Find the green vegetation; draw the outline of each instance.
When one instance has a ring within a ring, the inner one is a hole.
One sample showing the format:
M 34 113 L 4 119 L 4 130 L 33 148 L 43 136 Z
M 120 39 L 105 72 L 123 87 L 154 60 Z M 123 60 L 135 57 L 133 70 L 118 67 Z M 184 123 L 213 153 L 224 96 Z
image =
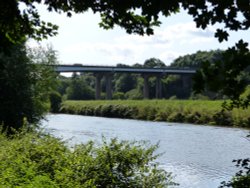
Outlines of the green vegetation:
M 64 113 L 86 115 L 93 116 L 112 117 L 134 119 L 157 121 L 180 122 L 200 124 L 221 125 L 225 126 L 246 127 L 250 127 L 250 110 L 239 109 L 235 109 L 232 111 L 224 111 L 221 106 L 223 102 L 221 101 L 190 100 L 113 100 L 111 101 L 67 101 L 63 102 L 60 112 Z
M 243 159 L 233 160 L 234 163 L 236 163 L 236 165 L 234 165 L 240 169 L 230 181 L 226 182 L 225 181 L 221 182 L 221 186 L 219 188 L 227 187 L 240 188 L 249 188 L 250 182 L 250 158 L 245 158 L 247 159 Z M 250 137 L 250 135 L 247 136 Z
M 196 53 L 184 55 L 185 56 L 181 56 L 174 60 L 171 64 L 172 67 L 192 67 L 197 68 L 201 67 L 202 63 L 208 61 L 212 63 L 217 60 L 221 59 L 224 51 L 220 50 L 211 50 L 209 51 L 197 51 Z
M 167 17 L 184 9 L 192 18 L 198 28 L 205 29 L 212 25 L 216 28 L 215 37 L 221 42 L 229 39 L 229 30 L 234 31 L 249 30 L 250 26 L 250 21 L 249 1 L 244 0 L 226 1 L 216 1 L 212 0 L 196 1 L 120 1 L 100 1 L 96 0 L 92 1 L 84 1 L 72 0 L 68 1 L 62 0 L 54 1 L 22 0 L 0 1 L 0 76 L 0 122 L 4 124 L 4 129 L 9 127 L 16 128 L 20 128 L 23 122 L 23 118 L 27 118 L 29 123 L 36 122 L 42 117 L 47 108 L 48 96 L 47 91 L 45 86 L 49 87 L 51 85 L 38 79 L 47 77 L 41 77 L 42 67 L 38 68 L 31 66 L 24 54 L 23 47 L 12 45 L 22 45 L 26 38 L 29 37 L 40 40 L 56 34 L 57 26 L 51 23 L 42 21 L 36 7 L 39 3 L 45 5 L 49 11 L 54 11 L 59 13 L 63 12 L 70 16 L 74 13 L 83 13 L 90 9 L 95 13 L 100 13 L 101 17 L 101 21 L 100 26 L 105 29 L 111 29 L 116 25 L 125 29 L 127 33 L 135 33 L 141 35 L 145 34 L 149 35 L 153 34 L 153 28 L 160 25 L 160 15 Z M 47 166 L 39 165 L 38 166 L 33 165 L 33 159 L 29 160 L 29 155 L 33 152 L 22 152 L 31 145 L 35 147 L 37 142 L 33 139 L 15 144 L 16 139 L 9 141 L 1 138 L 1 142 L 6 144 L 1 146 L 1 151 L 8 153 L 8 149 L 13 145 L 12 151 L 12 155 L 5 155 L 5 153 L 1 153 L 1 177 L 8 177 L 0 183 L 10 182 L 5 186 L 10 187 L 18 185 L 23 186 L 37 187 L 46 185 L 49 187 L 58 187 L 58 181 L 54 182 L 53 175 L 57 175 L 64 187 L 73 185 L 84 182 L 81 178 L 79 179 L 69 170 L 64 173 L 68 175 L 66 178 L 59 172 L 63 169 L 59 168 L 52 172 L 52 176 L 46 174 L 32 173 L 35 172 L 47 172 L 43 170 L 54 166 L 49 162 L 54 162 L 57 160 L 50 160 L 52 156 L 43 158 L 47 160 L 42 162 Z M 206 63 L 197 76 L 197 90 L 203 91 L 208 88 L 220 92 L 233 100 L 231 107 L 245 107 L 249 106 L 249 95 L 241 100 L 239 97 L 247 84 L 243 78 L 243 74 L 250 64 L 249 57 L 248 43 L 241 41 L 232 48 L 227 50 L 228 56 L 225 57 L 224 62 L 219 62 L 213 65 Z M 213 119 L 207 121 L 218 124 L 249 126 L 249 117 L 243 113 L 248 111 L 237 110 L 232 112 L 218 111 L 212 114 Z M 170 118 L 166 106 L 159 110 L 155 105 L 148 108 L 139 108 L 137 113 L 141 119 L 148 119 L 157 120 L 156 115 L 159 111 L 163 113 L 159 118 L 166 117 L 175 121 L 186 120 L 185 112 L 186 106 L 183 105 L 172 112 Z M 200 122 L 200 116 L 205 117 L 209 116 L 201 116 L 202 111 L 209 113 L 209 106 L 202 108 L 197 111 L 193 111 L 199 114 L 189 117 L 195 122 Z M 103 185 L 111 185 L 116 179 L 111 176 L 105 171 L 104 173 L 96 173 L 97 177 L 104 174 L 108 179 L 108 183 Z M 107 107 L 99 111 L 107 115 L 111 114 L 109 109 L 114 109 L 112 105 L 107 104 Z M 107 182 L 102 180 L 100 183 L 95 178 L 86 184 L 89 186 L 93 185 L 93 182 L 97 182 L 96 187 L 102 186 L 101 182 Z M 39 153 L 47 148 L 48 142 L 46 147 L 37 149 L 39 160 L 41 156 L 47 156 L 46 153 Z M 152 177 L 146 180 L 157 181 L 162 178 Z M 140 96 L 137 91 L 129 94 L 136 97 Z M 77 170 L 81 169 L 81 166 L 70 166 Z M 99 168 L 98 163 L 93 163 L 96 165 L 94 169 Z M 33 171 L 32 167 L 39 169 L 38 171 Z M 161 187 L 155 182 L 154 186 Z M 23 171 L 22 169 L 27 167 L 28 169 Z M 136 177 L 129 180 L 137 180 Z M 60 153 L 60 149 L 55 151 Z M 73 180 L 69 178 L 74 176 Z M 20 49 L 15 50 L 16 47 Z
M 144 142 L 136 142 L 118 141 L 116 138 L 109 141 L 103 140 L 103 145 L 97 146 L 92 142 L 85 144 L 77 145 L 72 148 L 67 147 L 63 141 L 46 134 L 39 132 L 28 133 L 25 131 L 14 135 L 11 139 L 0 133 L 0 187 L 50 188 L 95 187 L 146 187 L 166 187 L 176 184 L 172 182 L 171 174 L 160 168 L 158 164 L 154 161 L 158 156 L 153 154 L 158 146 L 150 146 Z
M 241 98 L 241 94 L 243 93 L 250 82 L 250 70 L 249 72 L 250 64 L 250 52 L 248 48 L 248 44 L 240 40 L 235 47 L 230 48 L 223 53 L 221 58 L 214 61 L 214 63 L 210 63 L 208 60 L 202 63 L 201 69 L 197 70 L 197 71 L 194 77 L 195 82 L 194 83 L 194 89 L 196 93 L 199 93 L 207 90 L 215 92 L 221 95 L 227 96 L 231 101 L 223 106 L 228 109 L 237 108 L 241 107 L 246 108 L 250 105 L 250 95 L 246 96 L 245 98 Z
M 37 123 L 49 110 L 49 94 L 55 87 L 56 84 L 55 79 L 56 76 L 53 70 L 47 66 L 56 63 L 56 58 L 55 51 L 50 48 L 46 49 L 39 48 L 35 49 L 30 49 L 26 48 L 24 43 L 20 44 L 14 44 L 10 45 L 7 51 L 0 51 L 0 105 L 0 122 L 3 126 L 3 131 L 7 130 L 11 133 L 11 129 L 18 129 L 22 127 L 24 118 L 30 123 Z
M 50 102 L 50 110 L 52 113 L 56 113 L 59 112 L 61 106 L 62 100 L 62 96 L 60 95 L 61 94 L 55 91 L 51 91 L 53 92 L 50 92 L 49 98 Z

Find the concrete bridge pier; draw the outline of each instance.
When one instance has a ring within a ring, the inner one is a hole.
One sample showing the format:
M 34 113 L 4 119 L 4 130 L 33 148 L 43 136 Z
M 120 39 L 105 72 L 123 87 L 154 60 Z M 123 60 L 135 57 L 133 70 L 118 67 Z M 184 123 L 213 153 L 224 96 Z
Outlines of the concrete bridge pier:
M 100 100 L 101 98 L 101 80 L 103 75 L 99 73 L 96 73 L 95 76 L 95 98 L 96 100 Z
M 107 73 L 106 75 L 105 73 L 106 88 L 106 98 L 107 100 L 111 100 L 112 98 L 112 74 L 111 73 Z
M 190 88 L 190 84 L 192 81 L 192 77 L 189 75 L 181 75 L 182 85 L 183 89 L 185 89 Z
M 162 77 L 161 76 L 157 76 L 156 79 L 156 97 L 157 99 L 161 99 L 162 97 L 162 84 L 161 79 Z
M 150 75 L 146 74 L 141 75 L 143 76 L 144 80 L 143 94 L 143 98 L 145 99 L 149 99 L 149 79 Z

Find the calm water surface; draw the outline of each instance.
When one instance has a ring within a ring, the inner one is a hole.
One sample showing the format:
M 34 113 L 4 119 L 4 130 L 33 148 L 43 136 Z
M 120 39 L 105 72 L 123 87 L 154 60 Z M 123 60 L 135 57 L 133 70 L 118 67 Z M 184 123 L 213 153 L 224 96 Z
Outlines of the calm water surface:
M 164 169 L 172 172 L 175 176 L 175 182 L 180 183 L 180 188 L 214 188 L 219 186 L 221 181 L 228 180 L 233 176 L 237 169 L 232 162 L 233 159 L 246 158 L 250 156 L 250 140 L 245 139 L 249 131 L 235 128 L 229 128 L 183 124 L 156 122 L 150 122 L 133 120 L 93 117 L 73 115 L 47 115 L 47 121 L 42 123 L 50 133 L 65 140 L 69 140 L 69 144 L 84 143 L 91 140 L 101 143 L 102 136 L 109 138 L 116 137 L 122 140 L 147 140 L 154 144 L 160 141 L 160 146 L 157 152 L 165 152 L 158 160 Z

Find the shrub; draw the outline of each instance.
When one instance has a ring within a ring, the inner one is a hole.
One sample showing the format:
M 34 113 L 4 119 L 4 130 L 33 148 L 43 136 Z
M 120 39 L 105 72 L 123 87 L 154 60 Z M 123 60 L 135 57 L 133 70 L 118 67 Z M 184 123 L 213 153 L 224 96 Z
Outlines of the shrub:
M 101 115 L 104 117 L 113 117 L 112 111 L 111 113 L 113 107 L 111 106 L 113 105 L 103 105 L 101 111 Z
M 133 89 L 131 90 L 127 92 L 126 91 L 125 98 L 130 99 L 137 100 L 135 99 L 139 100 L 137 99 L 143 99 L 143 96 L 141 92 L 139 92 L 141 91 L 137 89 Z
M 185 116 L 181 113 L 183 112 L 173 112 L 173 113 L 169 115 L 167 121 L 172 122 L 184 122 Z
M 172 181 L 171 174 L 160 168 L 155 160 L 159 155 L 153 155 L 158 146 L 150 146 L 144 142 L 136 142 L 118 141 L 116 138 L 109 141 L 103 140 L 103 145 L 96 147 L 93 142 L 78 145 L 71 149 L 65 146 L 65 143 L 60 140 L 49 135 L 34 133 L 22 133 L 17 135 L 10 139 L 2 134 L 0 136 L 0 187 L 45 187 L 56 188 L 63 187 L 67 188 L 76 187 L 164 187 L 175 184 Z
M 218 112 L 213 115 L 213 119 L 214 119 L 216 125 L 220 125 L 231 126 L 232 124 L 232 113 L 228 111 L 227 111 L 222 110 Z
M 51 92 L 50 93 L 50 97 L 49 95 L 50 101 L 50 110 L 52 113 L 56 113 L 59 112 L 61 105 L 62 100 L 62 96 L 60 95 L 61 94 L 55 91 Z
M 126 99 L 125 94 L 122 92 L 116 92 L 114 93 L 112 98 L 117 100 L 118 99 Z

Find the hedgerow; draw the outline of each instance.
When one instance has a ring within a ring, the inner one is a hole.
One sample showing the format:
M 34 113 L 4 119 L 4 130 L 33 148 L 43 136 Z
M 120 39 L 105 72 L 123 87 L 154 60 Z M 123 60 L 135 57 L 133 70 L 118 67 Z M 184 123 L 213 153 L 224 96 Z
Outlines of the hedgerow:
M 111 101 L 67 101 L 63 102 L 60 113 L 64 113 L 84 115 L 107 117 L 125 118 L 130 119 L 135 119 L 157 121 L 177 122 L 184 123 L 204 124 L 217 125 L 227 126 L 244 127 L 250 127 L 250 109 L 235 109 L 231 111 L 226 111 L 221 108 L 222 101 L 189 100 L 122 100 L 113 100 Z

